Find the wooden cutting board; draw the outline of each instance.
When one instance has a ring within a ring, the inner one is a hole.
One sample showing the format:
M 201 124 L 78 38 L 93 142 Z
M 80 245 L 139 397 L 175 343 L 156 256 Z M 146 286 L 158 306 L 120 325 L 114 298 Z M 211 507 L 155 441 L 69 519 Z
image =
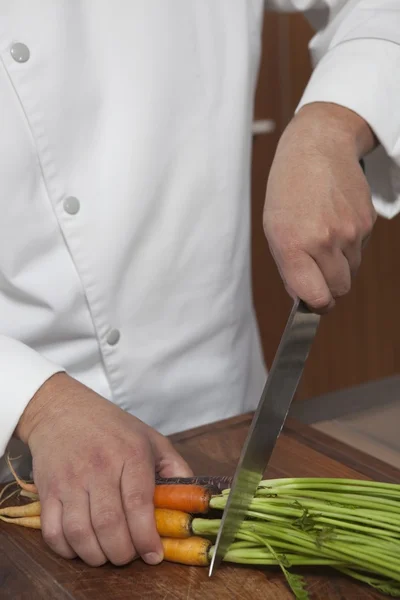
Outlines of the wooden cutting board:
M 207 569 L 176 565 L 165 562 L 154 568 L 138 560 L 126 567 L 118 568 L 109 565 L 96 569 L 88 567 L 79 560 L 66 561 L 53 554 L 42 541 L 40 532 L 0 523 L 0 600 L 215 600 L 293 600 L 281 574 L 276 570 L 223 565 L 210 580 Z M 289 421 L 275 451 L 267 475 L 272 477 L 305 476 L 371 478 L 384 481 L 400 481 L 400 471 L 293 421 Z M 175 446 L 191 465 L 197 475 L 229 475 L 233 473 L 250 421 L 250 415 L 245 415 L 172 436 Z M 308 570 L 305 575 L 312 600 L 367 600 L 388 598 L 329 570 Z

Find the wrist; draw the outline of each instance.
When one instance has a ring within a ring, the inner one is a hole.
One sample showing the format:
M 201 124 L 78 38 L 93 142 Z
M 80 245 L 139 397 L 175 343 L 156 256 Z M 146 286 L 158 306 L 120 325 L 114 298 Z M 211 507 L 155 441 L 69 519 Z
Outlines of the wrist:
M 15 436 L 25 443 L 29 445 L 29 440 L 33 432 L 37 426 L 44 418 L 51 419 L 60 409 L 56 400 L 60 390 L 64 390 L 73 384 L 74 380 L 64 372 L 60 372 L 53 375 L 47 380 L 43 384 L 38 390 L 29 402 L 20 418 L 14 433 Z
M 346 151 L 354 152 L 358 160 L 362 158 L 377 146 L 378 142 L 372 130 L 367 122 L 361 117 L 350 109 L 336 104 L 325 102 L 313 102 L 302 107 L 291 123 L 297 123 L 302 127 L 306 127 L 308 135 L 318 140 L 327 147 L 339 147 Z

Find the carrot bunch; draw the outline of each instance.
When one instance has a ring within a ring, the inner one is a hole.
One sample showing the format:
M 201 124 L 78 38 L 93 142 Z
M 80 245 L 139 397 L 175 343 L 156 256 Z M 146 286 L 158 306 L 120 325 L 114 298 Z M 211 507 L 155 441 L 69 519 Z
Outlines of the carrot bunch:
M 224 557 L 224 561 L 246 565 L 279 566 L 296 600 L 305 600 L 309 598 L 302 576 L 293 573 L 289 567 L 329 566 L 392 597 L 400 597 L 400 484 L 345 479 L 299 478 L 288 478 L 261 481 L 246 515 Z M 207 566 L 215 550 L 212 540 L 216 538 L 222 519 L 211 516 L 210 510 L 222 512 L 226 507 L 231 479 L 227 477 L 215 478 L 198 477 L 179 480 L 156 480 L 154 499 L 156 526 L 162 541 L 165 560 L 186 565 Z M 42 509 L 36 485 L 19 479 L 9 460 L 9 466 L 15 480 L 0 492 L 0 520 L 26 527 L 41 529 L 40 514 Z M 17 494 L 30 500 L 27 505 L 4 506 Z M 6 494 L 7 490 L 16 484 L 18 489 Z
M 212 495 L 211 487 L 194 483 L 190 484 L 176 483 L 156 484 L 154 495 L 155 518 L 156 526 L 162 542 L 165 560 L 186 565 L 199 566 L 209 565 L 212 542 L 200 536 L 194 534 L 192 526 L 194 515 L 203 515 L 208 512 Z M 2 499 L 0 494 L 0 520 L 9 523 L 33 529 L 41 529 L 41 505 L 37 488 L 34 483 L 24 481 L 17 475 L 8 457 L 8 465 L 15 481 L 9 484 L 3 489 L 2 496 L 10 486 L 17 484 L 18 488 Z M 1 506 L 7 501 L 17 495 L 28 498 L 32 501 L 24 504 Z

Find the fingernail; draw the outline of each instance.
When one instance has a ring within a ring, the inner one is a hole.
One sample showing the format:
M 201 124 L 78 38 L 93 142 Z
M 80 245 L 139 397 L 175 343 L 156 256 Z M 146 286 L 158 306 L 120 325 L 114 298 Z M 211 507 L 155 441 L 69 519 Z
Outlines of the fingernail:
M 154 565 L 159 564 L 162 560 L 162 556 L 154 552 L 149 552 L 151 553 L 148 553 L 143 556 L 143 560 L 148 564 Z

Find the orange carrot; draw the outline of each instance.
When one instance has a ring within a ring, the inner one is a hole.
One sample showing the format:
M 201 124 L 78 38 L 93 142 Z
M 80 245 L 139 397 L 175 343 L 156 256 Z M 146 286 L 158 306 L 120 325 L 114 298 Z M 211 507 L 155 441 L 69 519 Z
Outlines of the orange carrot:
M 10 523 L 29 528 L 37 529 L 41 529 L 41 523 L 40 516 L 29 516 L 16 518 L 12 518 L 4 516 L 0 516 L 0 520 L 5 522 Z
M 17 506 L 11 506 L 0 509 L 0 515 L 8 517 L 29 517 L 40 516 L 41 512 L 41 506 L 39 501 L 34 502 Z
M 195 536 L 184 539 L 179 539 L 167 537 L 161 538 L 164 552 L 164 560 L 187 565 L 198 566 L 206 566 L 210 564 L 209 551 L 212 545 L 212 542 L 206 539 Z
M 193 517 L 183 511 L 159 508 L 155 508 L 155 517 L 157 530 L 160 536 L 164 537 L 179 538 L 187 538 L 191 536 L 191 524 Z
M 36 494 L 38 494 L 37 486 L 33 483 L 28 483 L 21 479 L 20 479 L 11 463 L 11 459 L 10 461 L 9 455 L 7 455 L 7 463 L 10 470 L 16 482 L 20 487 L 22 489 L 29 492 Z
M 207 513 L 209 508 L 209 503 L 212 495 L 210 490 L 203 486 L 179 484 L 177 485 L 167 484 L 165 485 L 156 485 L 154 495 L 154 506 L 157 508 L 166 508 L 176 510 L 180 510 L 189 513 Z

